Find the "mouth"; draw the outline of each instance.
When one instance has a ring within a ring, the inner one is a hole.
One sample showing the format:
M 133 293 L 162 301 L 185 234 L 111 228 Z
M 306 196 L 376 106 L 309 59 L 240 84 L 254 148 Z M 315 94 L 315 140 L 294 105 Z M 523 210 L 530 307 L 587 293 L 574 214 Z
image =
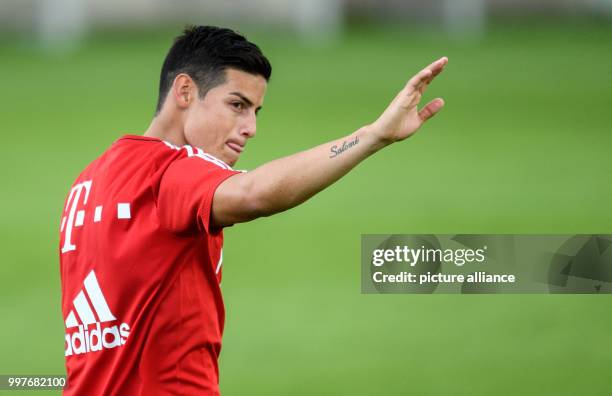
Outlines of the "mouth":
M 244 146 L 239 144 L 239 143 L 231 141 L 230 141 L 226 143 L 227 146 L 234 151 L 239 154 L 244 150 Z

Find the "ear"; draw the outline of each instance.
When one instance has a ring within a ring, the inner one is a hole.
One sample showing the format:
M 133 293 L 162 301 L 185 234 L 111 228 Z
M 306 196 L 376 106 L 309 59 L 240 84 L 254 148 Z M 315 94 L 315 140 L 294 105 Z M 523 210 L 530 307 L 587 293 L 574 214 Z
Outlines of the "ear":
M 194 82 L 191 77 L 184 73 L 176 75 L 171 89 L 171 93 L 177 106 L 182 109 L 186 109 L 195 98 L 197 94 L 197 88 Z

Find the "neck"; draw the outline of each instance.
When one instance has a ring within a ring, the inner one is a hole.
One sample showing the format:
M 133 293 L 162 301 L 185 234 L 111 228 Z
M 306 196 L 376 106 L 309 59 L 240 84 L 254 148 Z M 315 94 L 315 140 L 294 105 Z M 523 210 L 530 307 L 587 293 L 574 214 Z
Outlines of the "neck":
M 178 117 L 169 115 L 165 112 L 162 111 L 153 118 L 150 125 L 144 135 L 145 136 L 158 138 L 169 142 L 175 145 L 180 146 L 186 145 L 187 143 L 184 136 L 184 130 L 182 120 Z

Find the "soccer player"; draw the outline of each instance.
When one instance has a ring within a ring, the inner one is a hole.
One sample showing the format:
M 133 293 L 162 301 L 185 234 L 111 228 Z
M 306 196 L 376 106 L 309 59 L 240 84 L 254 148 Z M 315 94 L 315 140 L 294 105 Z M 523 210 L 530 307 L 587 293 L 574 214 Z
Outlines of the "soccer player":
M 364 159 L 388 145 L 405 139 L 414 133 L 444 105 L 438 98 L 418 110 L 417 106 L 426 87 L 448 62 L 442 57 L 412 77 L 377 120 L 344 137 L 290 156 L 272 161 L 246 173 L 231 169 L 256 133 L 256 115 L 261 108 L 272 67 L 258 47 L 234 31 L 216 27 L 200 26 L 187 28 L 173 44 L 162 66 L 156 114 L 144 136 L 126 135 L 117 140 L 79 175 L 69 191 L 61 220 L 60 257 L 63 313 L 66 327 L 65 353 L 68 382 L 64 395 L 218 395 L 218 360 L 224 323 L 224 308 L 220 288 L 223 259 L 223 228 L 294 207 L 338 180 Z

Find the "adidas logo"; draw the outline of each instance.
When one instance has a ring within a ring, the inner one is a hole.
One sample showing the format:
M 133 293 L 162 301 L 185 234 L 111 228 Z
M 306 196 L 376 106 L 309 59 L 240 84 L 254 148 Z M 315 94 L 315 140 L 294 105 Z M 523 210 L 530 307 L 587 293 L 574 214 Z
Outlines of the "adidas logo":
M 104 349 L 111 349 L 125 344 L 130 331 L 129 325 L 125 323 L 117 325 L 103 327 L 101 323 L 113 322 L 117 320 L 110 310 L 93 270 L 84 279 L 84 287 L 85 291 L 81 290 L 73 301 L 74 309 L 70 311 L 65 321 L 67 330 L 77 328 L 74 332 L 65 334 L 66 347 L 65 356 L 77 355 L 85 353 L 94 352 Z M 75 314 L 75 309 L 81 324 Z

